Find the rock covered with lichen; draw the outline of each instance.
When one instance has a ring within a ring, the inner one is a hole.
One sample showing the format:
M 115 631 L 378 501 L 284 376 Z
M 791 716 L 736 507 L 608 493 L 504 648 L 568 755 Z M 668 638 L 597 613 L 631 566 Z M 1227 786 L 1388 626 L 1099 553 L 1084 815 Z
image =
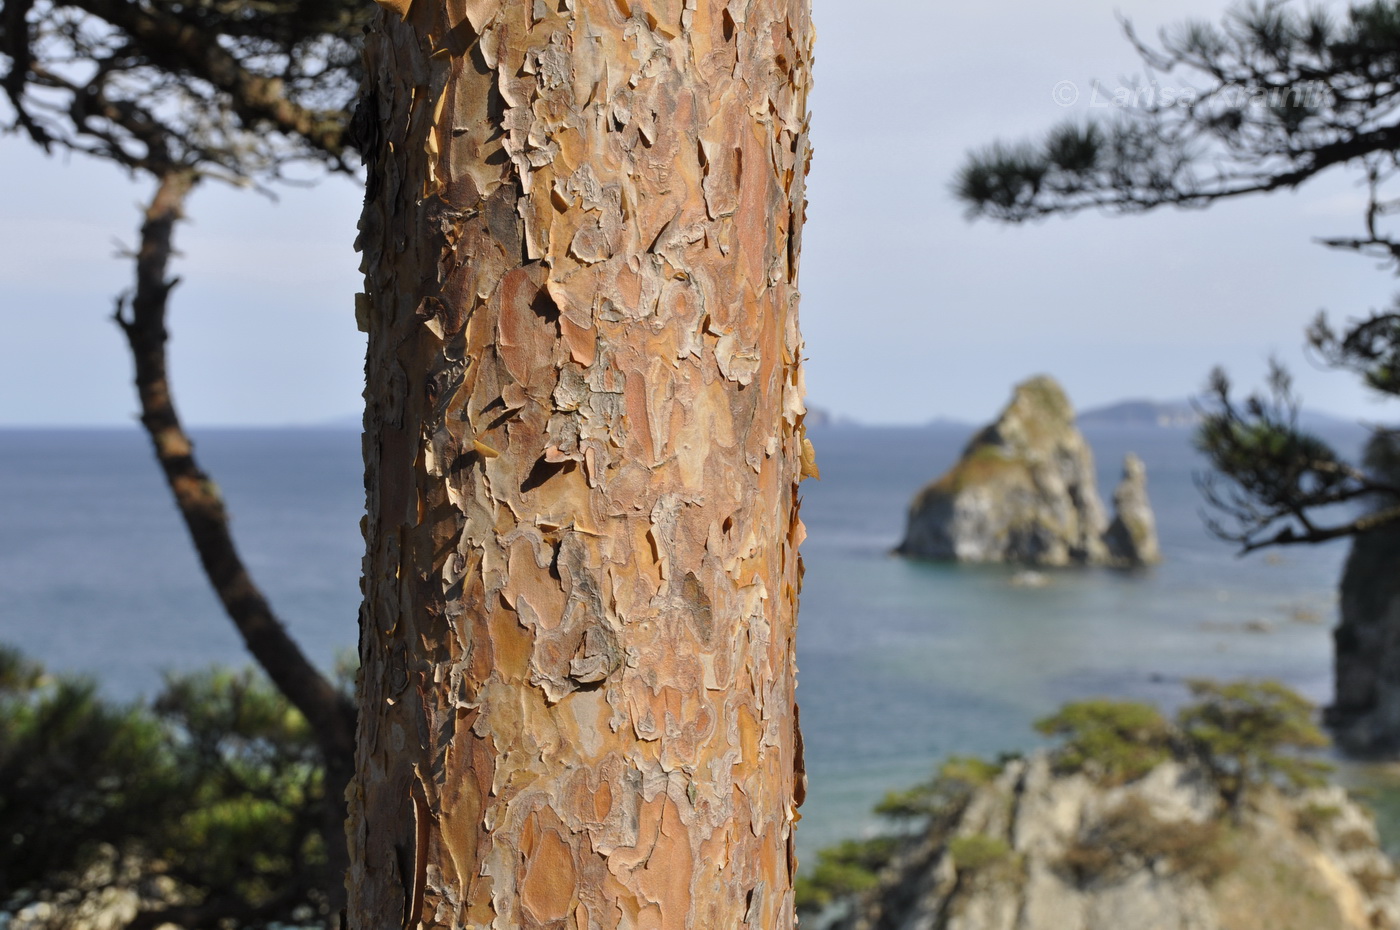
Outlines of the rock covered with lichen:
M 1017 386 L 1011 401 L 995 422 L 974 435 L 957 463 L 946 473 L 920 491 L 910 506 L 905 537 L 896 551 L 903 555 L 934 560 L 980 563 L 1012 563 L 1040 566 L 1101 565 L 1135 566 L 1156 562 L 1160 557 L 1151 508 L 1147 498 L 1145 468 L 1136 456 L 1130 456 L 1115 501 L 1118 513 L 1110 524 L 1097 489 L 1092 451 L 1076 426 L 1073 408 L 1060 385 L 1048 376 L 1037 376 Z
M 1288 793 L 1268 788 L 1243 809 L 1231 812 L 1202 770 L 1175 760 L 1162 761 L 1142 777 L 1119 784 L 1096 779 L 1090 771 L 1062 772 L 1046 754 L 1009 762 L 990 782 L 974 791 L 950 817 L 936 818 L 926 834 L 910 841 L 883 872 L 878 885 L 853 901 L 833 926 L 842 930 L 1372 930 L 1400 928 L 1400 902 L 1394 866 L 1379 848 L 1373 819 L 1336 786 Z

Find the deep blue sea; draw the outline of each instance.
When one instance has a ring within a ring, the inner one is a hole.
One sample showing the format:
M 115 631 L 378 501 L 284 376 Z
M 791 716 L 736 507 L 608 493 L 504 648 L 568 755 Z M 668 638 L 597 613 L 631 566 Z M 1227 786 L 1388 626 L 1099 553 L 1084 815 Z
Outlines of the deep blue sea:
M 1085 431 L 1097 455 L 1101 493 L 1110 495 L 1128 449 L 1145 459 L 1166 562 L 1140 575 L 1101 570 L 1052 572 L 1045 588 L 1015 587 L 1011 571 L 916 564 L 887 555 L 902 534 L 906 503 L 918 488 L 954 462 L 969 432 L 960 428 L 845 428 L 813 431 L 823 480 L 804 484 L 803 516 L 809 528 L 799 634 L 800 693 L 810 787 L 798 849 L 809 863 L 816 848 L 875 827 L 868 811 L 884 792 L 924 779 L 938 760 L 952 753 L 995 754 L 1036 744 L 1030 723 L 1069 699 L 1096 695 L 1141 697 L 1169 707 L 1184 699 L 1186 677 L 1280 678 L 1321 703 L 1330 699 L 1330 634 L 1345 543 L 1240 557 L 1205 531 L 1192 475 L 1203 468 L 1185 430 L 1120 428 Z M 131 698 L 158 690 L 162 671 L 246 662 L 241 646 L 205 583 L 143 436 L 134 429 L 103 431 L 0 431 L 0 640 L 18 646 L 53 669 L 89 673 L 114 697 Z M 363 497 L 357 432 L 325 430 L 211 430 L 198 433 L 198 453 L 225 493 L 245 560 L 294 634 L 325 667 L 355 645 Z M 1345 450 L 1357 445 L 1360 433 L 1336 436 Z

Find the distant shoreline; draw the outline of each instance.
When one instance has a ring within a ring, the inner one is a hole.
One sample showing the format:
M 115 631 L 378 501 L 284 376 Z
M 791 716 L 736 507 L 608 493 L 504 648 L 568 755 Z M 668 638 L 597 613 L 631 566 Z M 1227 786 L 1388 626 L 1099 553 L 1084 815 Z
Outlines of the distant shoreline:
M 1189 401 L 1128 400 L 1090 408 L 1078 413 L 1077 426 L 1087 429 L 1110 428 L 1191 429 L 1199 422 L 1199 416 Z M 978 426 L 974 422 L 953 417 L 938 416 L 924 422 L 868 423 L 848 416 L 835 414 L 822 407 L 810 406 L 804 421 L 807 428 L 813 430 L 844 429 L 899 429 L 972 430 Z M 300 423 L 195 424 L 188 427 L 192 432 L 231 431 L 361 431 L 360 414 L 346 414 L 329 419 Z M 121 432 L 139 433 L 143 430 L 134 417 L 129 423 L 81 424 L 0 424 L 0 433 Z M 1300 414 L 1300 423 L 1305 429 L 1362 428 L 1363 420 L 1305 408 Z

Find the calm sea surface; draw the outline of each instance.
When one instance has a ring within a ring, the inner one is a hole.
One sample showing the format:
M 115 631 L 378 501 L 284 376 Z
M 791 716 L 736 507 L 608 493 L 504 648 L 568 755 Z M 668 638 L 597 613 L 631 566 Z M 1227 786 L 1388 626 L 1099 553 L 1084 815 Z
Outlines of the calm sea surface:
M 1099 570 L 1051 573 L 1045 588 L 1016 587 L 1010 571 L 916 564 L 886 554 L 899 541 L 909 496 L 954 461 L 968 435 L 961 429 L 832 428 L 814 432 L 823 481 L 804 483 L 803 516 L 809 527 L 799 635 L 800 699 L 811 786 L 798 836 L 801 853 L 875 827 L 868 808 L 887 790 L 922 780 L 938 760 L 952 753 L 994 754 L 1036 744 L 1029 723 L 1067 700 L 1095 695 L 1136 697 L 1170 707 L 1183 701 L 1188 676 L 1280 678 L 1321 703 L 1330 699 L 1330 635 L 1344 544 L 1239 558 L 1203 529 L 1192 475 L 1203 468 L 1184 430 L 1121 429 L 1085 431 L 1098 456 L 1100 490 L 1109 497 L 1128 449 L 1145 459 L 1166 562 L 1142 575 Z M 135 429 L 103 431 L 0 431 L 0 637 L 56 669 L 91 673 L 111 696 L 129 698 L 157 691 L 162 671 L 247 661 L 240 644 L 208 590 L 143 437 Z M 341 430 L 224 430 L 199 433 L 198 452 L 225 492 L 245 559 L 296 637 L 325 666 L 356 643 L 362 492 L 358 434 Z M 1360 437 L 1344 434 L 1339 443 L 1349 450 Z

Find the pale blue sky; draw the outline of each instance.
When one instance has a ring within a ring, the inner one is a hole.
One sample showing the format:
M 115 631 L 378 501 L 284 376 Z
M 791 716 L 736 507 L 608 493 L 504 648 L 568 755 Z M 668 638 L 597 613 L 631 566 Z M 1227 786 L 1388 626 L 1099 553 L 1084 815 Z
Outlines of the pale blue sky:
M 917 423 L 941 415 L 980 420 L 995 413 L 1016 381 L 1041 371 L 1059 376 L 1080 408 L 1130 397 L 1180 398 L 1199 390 L 1211 365 L 1223 362 L 1242 384 L 1255 383 L 1270 352 L 1292 363 L 1309 406 L 1370 419 L 1393 417 L 1344 375 L 1316 372 L 1301 355 L 1302 329 L 1320 307 L 1348 317 L 1387 303 L 1398 283 L 1369 260 L 1325 250 L 1313 238 L 1357 232 L 1362 200 L 1353 178 L 1339 173 L 1297 193 L 1143 217 L 1082 216 L 1018 229 L 967 223 L 948 193 L 948 181 L 970 147 L 1041 131 L 1069 114 L 1087 115 L 1091 78 L 1113 87 L 1140 70 L 1114 19 L 1119 10 L 1148 32 L 1188 16 L 1217 18 L 1224 5 L 1206 0 L 1066 0 L 995 0 L 977 5 L 896 0 L 815 0 L 819 39 L 813 127 L 816 152 L 802 275 L 810 402 L 866 422 Z M 296 424 L 350 417 L 358 411 L 364 347 L 352 321 L 357 259 L 351 248 L 361 192 L 344 179 L 329 179 L 314 190 L 285 190 L 278 205 L 249 192 L 211 186 L 197 194 L 179 235 L 181 284 L 172 304 L 173 364 L 178 403 L 195 424 Z M 43 158 L 17 137 L 0 137 L 0 255 L 0 425 L 84 425 L 130 423 L 134 407 L 124 346 L 108 320 L 115 293 L 128 284 L 131 264 L 113 258 L 117 241 L 131 242 L 145 188 L 104 165 Z M 1080 102 L 1066 111 L 1051 96 L 1061 80 L 1082 88 Z

